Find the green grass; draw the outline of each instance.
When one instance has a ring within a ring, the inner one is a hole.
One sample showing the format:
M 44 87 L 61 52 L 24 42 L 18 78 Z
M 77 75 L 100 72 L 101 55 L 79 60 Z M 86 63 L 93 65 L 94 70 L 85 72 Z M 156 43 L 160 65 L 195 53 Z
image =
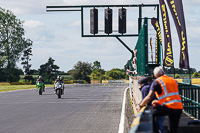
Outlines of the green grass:
M 31 89 L 33 89 L 37 87 L 34 85 L 1 85 L 0 88 L 0 92 L 10 91 L 17 90 Z M 45 87 L 53 87 L 53 85 L 45 85 Z

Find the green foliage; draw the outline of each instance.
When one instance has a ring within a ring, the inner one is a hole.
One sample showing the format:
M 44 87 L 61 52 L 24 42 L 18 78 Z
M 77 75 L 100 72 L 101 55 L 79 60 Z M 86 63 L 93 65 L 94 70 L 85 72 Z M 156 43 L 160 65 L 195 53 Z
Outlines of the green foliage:
M 11 69 L 10 72 L 13 74 L 9 75 L 7 75 L 7 69 L 5 68 L 1 68 L 0 71 L 0 82 L 7 82 L 8 76 L 9 76 L 10 80 L 10 82 L 18 82 L 20 79 L 20 75 L 23 75 L 24 74 L 22 69 L 16 68 Z
M 32 81 L 34 80 L 33 76 L 29 75 L 26 75 L 24 78 L 25 80 Z
M 39 75 L 39 70 L 32 69 L 31 71 L 33 72 L 30 72 L 34 74 L 32 75 Z
M 127 80 L 129 80 L 129 75 L 127 73 L 125 76 L 126 81 Z
M 6 59 L 6 55 L 5 57 L 4 54 L 1 50 L 0 52 L 0 68 L 2 68 L 4 63 L 5 63 Z
M 29 39 L 26 40 L 23 36 L 24 36 L 23 22 L 16 18 L 16 17 L 11 11 L 0 8 L 0 43 L 1 59 L 1 61 L 3 56 L 4 58 L 4 60 L 2 65 L 0 65 L 4 68 L 6 68 L 6 73 L 2 73 L 5 74 L 6 80 L 10 82 L 14 80 L 16 80 L 12 78 L 19 77 L 19 75 L 14 75 L 18 73 L 14 71 L 16 69 L 16 63 L 20 58 L 22 52 L 28 47 L 32 45 L 32 41 Z
M 97 70 L 93 70 L 90 76 L 92 80 L 102 80 L 103 78 L 104 73 L 105 75 L 105 70 L 101 69 L 95 69 Z
M 111 80 L 124 79 L 125 79 L 125 74 L 126 76 L 125 71 L 126 70 L 122 69 L 115 68 L 111 70 L 106 72 L 105 75 L 106 77 L 110 77 L 107 79 Z
M 194 72 L 192 76 L 194 78 L 195 78 L 199 77 L 199 73 L 195 72 Z
M 92 67 L 91 63 L 78 61 L 78 63 L 74 65 L 74 68 L 72 70 L 68 71 L 69 75 L 70 73 L 74 81 L 75 80 L 84 80 L 88 82 L 89 83 L 90 83 L 90 79 L 89 76 L 92 72 Z
M 30 68 L 31 68 L 31 64 L 29 64 L 31 60 L 30 57 L 31 55 L 32 57 L 32 48 L 30 47 L 26 49 L 23 51 L 23 57 L 21 57 L 22 62 L 20 63 L 22 64 L 24 69 L 25 75 L 31 75 L 32 74 Z
M 30 60 L 31 62 L 30 56 L 32 56 L 32 49 L 33 48 L 29 47 L 23 51 L 23 57 L 21 57 L 22 62 L 21 63 L 23 66 L 25 74 L 26 75 L 24 79 L 29 81 L 29 82 L 34 80 L 32 76 L 30 75 L 32 75 L 34 71 L 33 71 L 29 68 L 31 68 Z
M 55 80 L 58 72 L 59 66 L 55 65 L 54 62 L 55 60 L 54 59 L 50 57 L 47 62 L 47 63 L 41 65 L 39 70 L 39 74 L 43 76 L 43 78 L 49 80 L 47 81 Z
M 95 61 L 94 63 L 93 61 L 93 70 L 101 69 L 101 66 L 99 61 Z
M 175 74 L 175 78 L 180 78 L 180 75 L 179 74 Z

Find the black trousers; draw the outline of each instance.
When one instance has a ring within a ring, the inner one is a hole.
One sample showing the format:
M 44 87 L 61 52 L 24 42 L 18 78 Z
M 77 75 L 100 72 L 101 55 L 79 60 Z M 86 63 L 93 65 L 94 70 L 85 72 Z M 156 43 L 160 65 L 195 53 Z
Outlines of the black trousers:
M 156 116 L 168 116 L 168 129 L 169 133 L 177 133 L 178 129 L 178 126 L 180 118 L 182 113 L 182 109 L 171 109 L 165 106 L 157 106 L 152 109 L 153 117 L 153 124 L 154 132 L 157 133 L 158 133 L 158 129 L 156 123 Z

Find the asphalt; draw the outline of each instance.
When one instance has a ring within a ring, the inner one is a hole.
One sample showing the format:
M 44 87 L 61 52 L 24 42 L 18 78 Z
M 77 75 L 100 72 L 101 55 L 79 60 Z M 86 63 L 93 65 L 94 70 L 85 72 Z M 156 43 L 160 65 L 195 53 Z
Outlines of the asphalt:
M 75 133 L 114 133 L 118 132 L 119 125 L 123 98 L 123 93 L 126 86 L 117 86 L 113 85 L 109 86 L 82 86 L 80 85 L 76 87 L 66 86 L 65 93 L 60 100 L 53 92 L 53 88 L 47 88 L 43 95 L 38 95 L 38 93 L 35 89 L 0 93 L 0 133 Z

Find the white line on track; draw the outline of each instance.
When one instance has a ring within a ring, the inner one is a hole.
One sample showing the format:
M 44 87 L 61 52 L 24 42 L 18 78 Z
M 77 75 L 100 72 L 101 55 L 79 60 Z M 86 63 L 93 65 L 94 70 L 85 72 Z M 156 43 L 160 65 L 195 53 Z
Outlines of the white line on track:
M 125 121 L 124 123 L 125 119 L 125 107 L 126 97 L 126 93 L 129 87 L 127 87 L 124 91 L 124 96 L 122 106 L 121 119 L 120 120 L 118 133 L 124 133 L 124 125 Z

